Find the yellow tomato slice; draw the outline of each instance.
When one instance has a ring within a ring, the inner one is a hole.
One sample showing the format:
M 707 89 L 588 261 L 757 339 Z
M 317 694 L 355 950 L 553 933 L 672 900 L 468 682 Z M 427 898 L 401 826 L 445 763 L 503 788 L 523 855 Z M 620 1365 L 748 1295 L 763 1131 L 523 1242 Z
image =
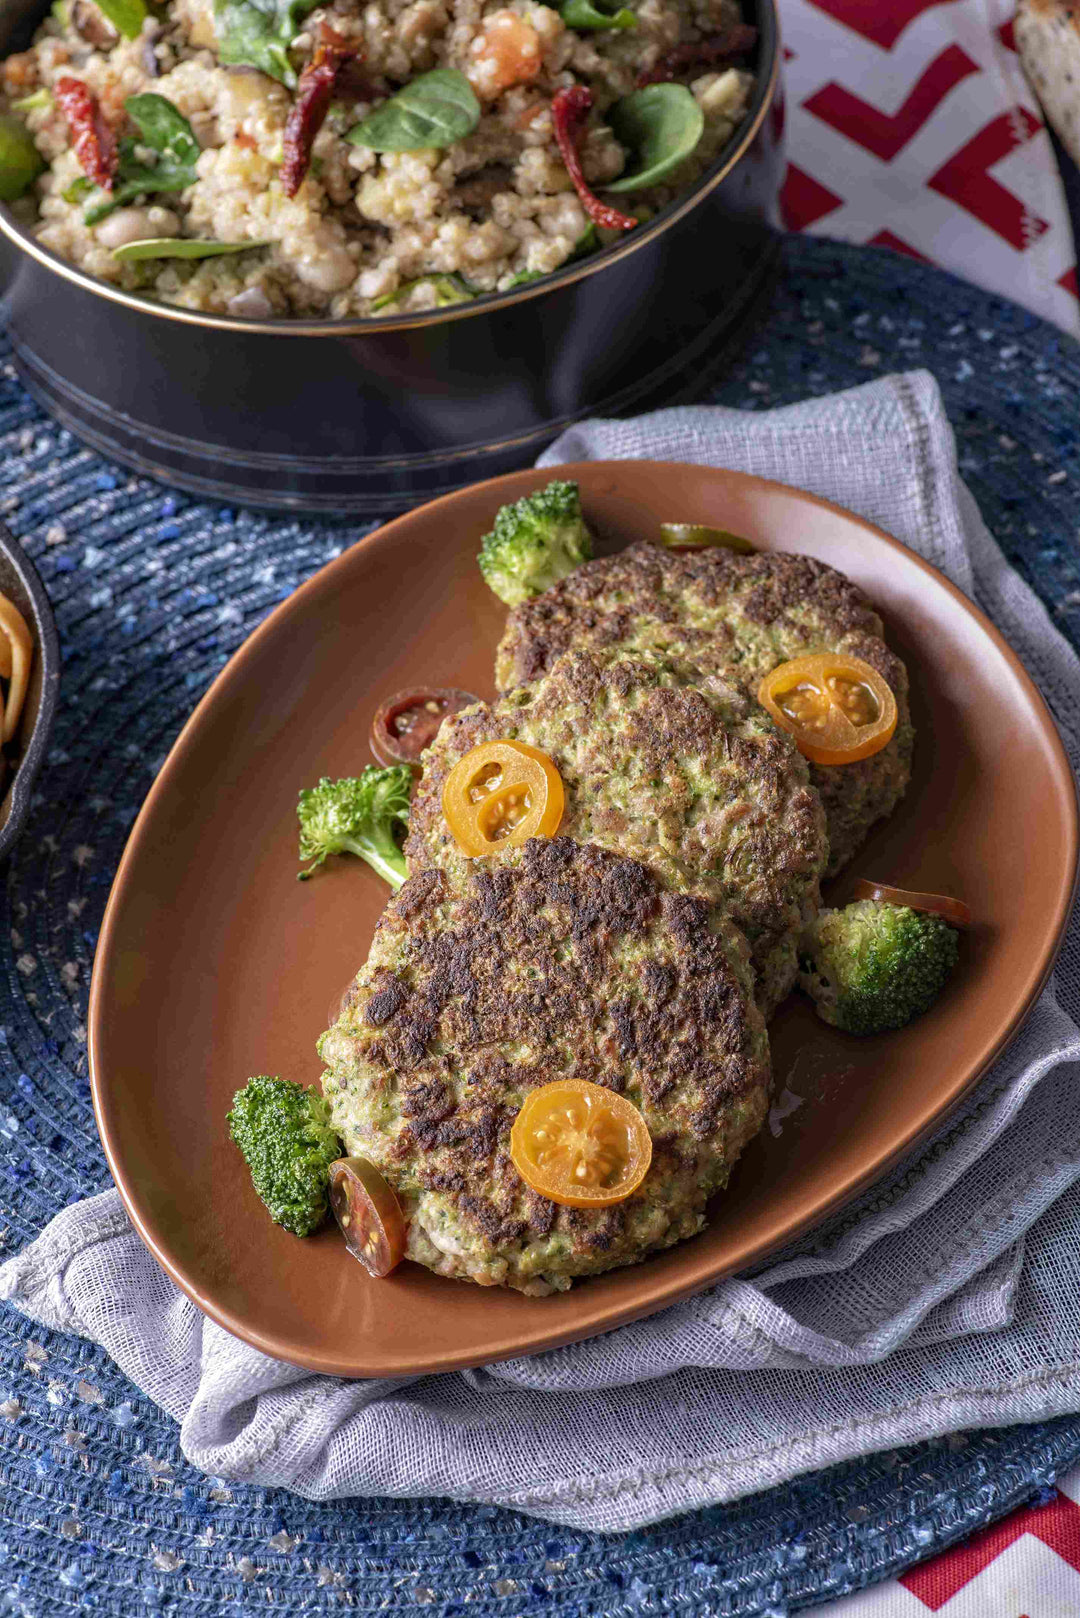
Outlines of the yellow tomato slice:
M 397 1197 L 379 1170 L 364 1157 L 337 1159 L 329 1168 L 329 1194 L 331 1207 L 349 1251 L 365 1266 L 373 1277 L 383 1278 L 393 1271 L 404 1256 L 406 1244 L 405 1220 Z
M 799 749 L 810 761 L 824 765 L 845 764 L 867 758 L 885 747 L 895 732 L 898 715 L 897 704 L 889 685 L 874 668 L 859 658 L 837 653 L 816 653 L 782 663 L 761 681 L 757 699 L 778 725 L 792 735 Z
M 532 837 L 553 837 L 563 816 L 565 797 L 562 779 L 548 755 L 527 744 L 508 739 L 483 743 L 470 750 L 451 770 L 443 787 L 442 804 L 447 823 L 460 849 L 471 858 L 499 853 Z
M 545 1085 L 530 1094 L 517 1114 L 511 1133 L 511 1157 L 520 1175 L 533 1190 L 561 1205 L 577 1208 L 603 1207 L 625 1200 L 642 1182 L 651 1163 L 652 1143 L 647 1125 L 639 1109 L 623 1097 L 599 1085 L 583 1080 L 563 1079 Z
M 728 530 L 714 528 L 699 524 L 677 523 L 660 523 L 660 543 L 667 548 L 675 550 L 693 550 L 709 548 L 723 548 L 742 554 L 754 554 L 754 546 L 743 537 Z

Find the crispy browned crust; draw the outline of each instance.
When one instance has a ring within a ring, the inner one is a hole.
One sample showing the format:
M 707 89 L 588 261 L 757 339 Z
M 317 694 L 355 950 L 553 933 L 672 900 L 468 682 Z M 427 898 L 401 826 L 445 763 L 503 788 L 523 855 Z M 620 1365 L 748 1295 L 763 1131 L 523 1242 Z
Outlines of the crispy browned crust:
M 385 1128 L 362 1143 L 403 1193 L 443 1192 L 489 1250 L 506 1250 L 558 1230 L 578 1259 L 563 1274 L 640 1257 L 634 1218 L 678 1182 L 670 1226 L 648 1239 L 653 1247 L 693 1229 L 709 1192 L 724 1181 L 732 1158 L 763 1119 L 770 1078 L 764 1025 L 753 1004 L 745 943 L 704 901 L 665 893 L 642 866 L 595 847 L 557 838 L 533 840 L 495 861 L 472 861 L 452 876 L 428 869 L 407 882 L 381 919 L 372 951 L 339 1021 L 321 1043 L 335 1089 L 387 1104 Z M 625 1203 L 601 1212 L 558 1207 L 525 1187 L 509 1158 L 509 1127 L 529 1090 L 560 1077 L 585 1078 L 629 1096 L 645 1113 L 654 1144 L 654 1164 L 640 1191 Z

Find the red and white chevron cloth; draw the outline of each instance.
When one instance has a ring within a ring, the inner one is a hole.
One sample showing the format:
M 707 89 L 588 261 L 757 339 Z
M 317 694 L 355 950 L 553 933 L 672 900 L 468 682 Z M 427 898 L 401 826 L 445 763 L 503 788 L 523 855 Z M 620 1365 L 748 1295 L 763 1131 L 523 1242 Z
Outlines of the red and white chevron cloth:
M 779 0 L 785 48 L 785 119 L 790 162 L 781 205 L 786 227 L 859 243 L 874 243 L 926 260 L 1009 297 L 1080 337 L 1076 255 L 1064 192 L 1039 105 L 1024 75 L 1013 41 L 1014 0 Z M 1023 1509 L 886 1585 L 804 1612 L 806 1618 L 1080 1618 L 1080 1474 L 1077 1470 L 1040 1505 Z
M 908 1571 L 900 1580 L 803 1612 L 799 1618 L 956 1618 L 1076 1618 L 1080 1613 L 1080 1470 L 1062 1480 L 1042 1503 L 1019 1510 L 954 1548 Z
M 884 245 L 934 263 L 1018 302 L 1080 336 L 1076 256 L 1064 192 L 1039 104 L 1024 74 L 1013 40 L 1014 0 L 779 0 L 785 51 L 785 108 L 789 167 L 781 204 L 786 227 L 854 242 Z

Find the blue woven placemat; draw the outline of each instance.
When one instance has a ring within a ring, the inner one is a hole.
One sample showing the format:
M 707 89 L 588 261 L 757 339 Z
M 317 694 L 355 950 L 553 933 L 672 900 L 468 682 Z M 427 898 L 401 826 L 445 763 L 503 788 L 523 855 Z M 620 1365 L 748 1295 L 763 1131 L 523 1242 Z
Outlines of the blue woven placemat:
M 660 1613 L 774 1618 L 897 1572 L 1052 1485 L 1055 1475 L 1080 1458 L 1080 1418 L 964 1436 L 839 1467 L 769 1493 L 615 1539 L 575 1533 L 495 1509 L 384 1500 L 311 1505 L 291 1495 L 208 1480 L 183 1462 L 174 1425 L 135 1391 L 96 1347 L 42 1331 L 0 1305 L 0 1611 L 42 1618 L 84 1609 L 111 1615 L 328 1612 L 593 1618 Z M 158 767 L 194 701 L 262 615 L 361 532 L 354 523 L 285 519 L 210 507 L 130 476 L 85 450 L 30 403 L 0 350 L 0 514 L 33 554 L 56 608 L 65 662 L 61 709 L 28 829 L 7 870 L 1 900 L 8 943 L 0 957 L 0 1252 L 16 1251 L 59 1207 L 107 1184 L 85 1073 L 85 1006 L 97 929 L 122 843 Z M 772 319 L 711 397 L 757 410 L 852 385 L 887 371 L 927 365 L 937 376 L 959 438 L 962 471 L 1010 558 L 1080 645 L 1080 555 L 1076 549 L 1080 347 L 1012 305 L 886 253 L 793 237 Z

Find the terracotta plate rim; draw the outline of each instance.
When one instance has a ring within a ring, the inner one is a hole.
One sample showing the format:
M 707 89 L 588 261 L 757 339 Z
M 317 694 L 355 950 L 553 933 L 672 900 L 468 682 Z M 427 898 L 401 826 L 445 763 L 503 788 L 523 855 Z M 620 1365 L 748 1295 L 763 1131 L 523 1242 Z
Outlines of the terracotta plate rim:
M 480 1355 L 463 1351 L 436 1354 L 403 1350 L 396 1361 L 364 1362 L 362 1343 L 346 1361 L 333 1353 L 297 1352 L 296 1346 L 250 1326 L 245 1318 L 205 1295 L 154 1234 L 113 1138 L 109 1083 L 97 1060 L 107 1011 L 101 984 L 141 844 L 173 769 L 220 689 L 243 679 L 246 664 L 281 620 L 303 610 L 304 600 L 322 588 L 328 576 L 355 566 L 357 552 L 396 541 L 423 512 L 453 516 L 455 505 L 521 480 L 519 470 L 420 505 L 353 543 L 298 587 L 254 629 L 209 686 L 177 736 L 137 816 L 117 868 L 103 918 L 91 982 L 88 1019 L 88 1055 L 94 1115 L 109 1168 L 133 1226 L 158 1263 L 203 1313 L 241 1340 L 276 1359 L 317 1372 L 351 1378 L 432 1374 L 554 1349 L 647 1316 L 703 1290 L 725 1276 L 751 1267 L 854 1199 L 932 1131 L 964 1099 L 1018 1032 L 1053 971 L 1080 880 L 1080 808 L 1077 784 L 1048 704 L 1016 653 L 981 609 L 938 569 L 880 527 L 833 502 L 778 481 L 716 467 L 723 477 L 747 492 L 779 493 L 812 505 L 860 528 L 902 555 L 954 601 L 1002 656 L 1030 702 L 1067 812 L 1067 851 L 1053 921 L 1009 1012 L 958 1073 L 953 1085 L 941 1084 L 932 1101 L 889 1146 L 805 1212 L 707 1271 L 650 1285 L 644 1268 L 640 1293 L 626 1304 L 588 1309 L 586 1281 L 578 1294 L 584 1306 L 575 1324 L 543 1333 L 491 1342 Z M 586 490 L 591 481 L 619 474 L 619 460 L 559 464 L 558 475 L 579 481 Z M 686 472 L 683 462 L 637 462 L 661 474 Z

